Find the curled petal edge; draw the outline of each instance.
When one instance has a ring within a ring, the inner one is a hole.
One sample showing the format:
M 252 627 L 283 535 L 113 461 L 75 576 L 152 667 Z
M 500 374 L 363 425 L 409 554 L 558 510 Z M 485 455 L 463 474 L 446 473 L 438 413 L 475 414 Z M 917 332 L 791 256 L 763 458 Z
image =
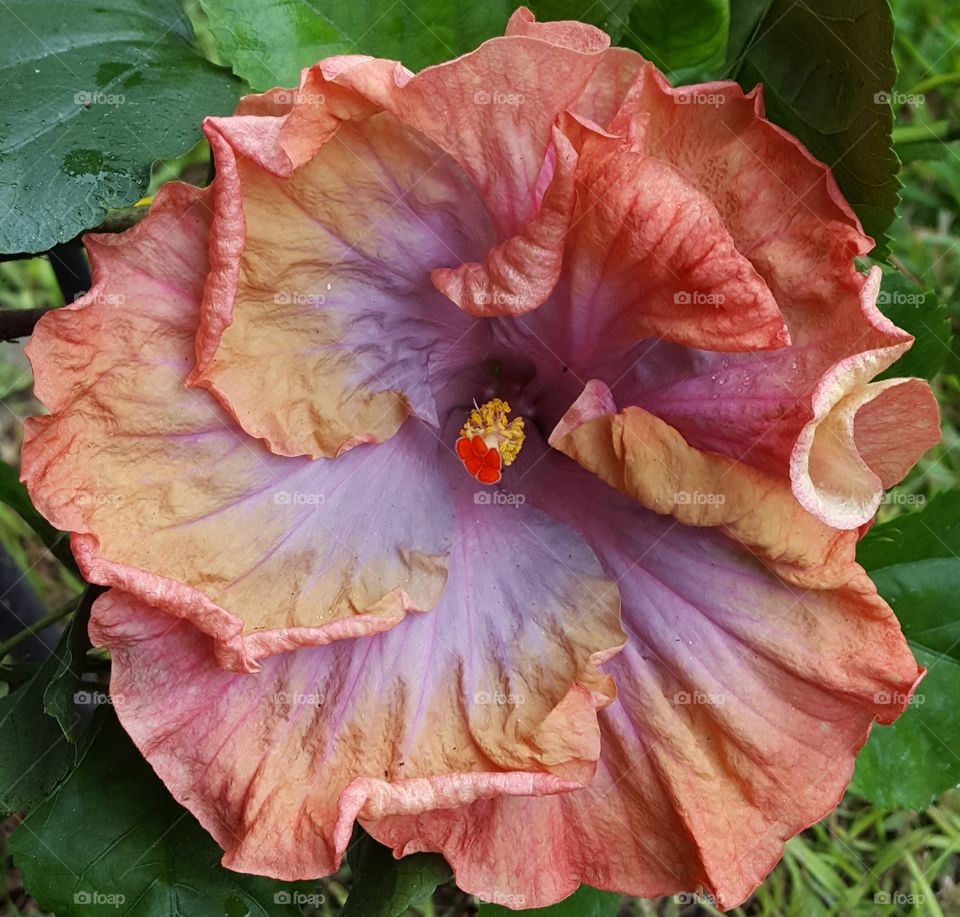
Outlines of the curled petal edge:
M 800 431 L 790 457 L 789 472 L 794 494 L 802 506 L 827 524 L 839 529 L 854 529 L 869 522 L 877 512 L 885 490 L 899 482 L 922 455 L 941 439 L 939 407 L 927 383 L 918 379 L 894 379 L 870 383 L 871 379 L 892 365 L 912 345 L 914 338 L 894 325 L 875 305 L 882 275 L 876 266 L 869 274 L 861 294 L 862 313 L 872 327 L 891 341 L 889 345 L 844 358 L 823 375 L 811 398 L 812 417 Z M 858 417 L 870 427 L 869 438 L 858 436 Z
M 700 450 L 690 446 L 676 429 L 642 408 L 631 406 L 618 411 L 607 385 L 592 379 L 550 435 L 549 444 L 650 511 L 671 516 L 684 525 L 716 528 L 763 560 L 771 570 L 788 582 L 817 589 L 845 583 L 855 560 L 856 534 L 832 529 L 801 506 L 793 496 L 788 482 L 722 454 Z

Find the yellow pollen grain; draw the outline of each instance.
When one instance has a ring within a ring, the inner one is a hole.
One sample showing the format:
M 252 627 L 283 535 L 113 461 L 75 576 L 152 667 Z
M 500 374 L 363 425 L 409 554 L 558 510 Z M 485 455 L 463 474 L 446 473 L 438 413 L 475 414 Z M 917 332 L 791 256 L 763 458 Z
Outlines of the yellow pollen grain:
M 523 431 L 524 421 L 521 416 L 511 420 L 507 419 L 512 410 L 508 402 L 495 398 L 479 406 L 475 404 L 460 432 L 460 436 L 469 438 L 478 435 L 488 441 L 491 437 L 501 456 L 503 466 L 509 466 L 517 457 L 524 443 L 525 435 Z

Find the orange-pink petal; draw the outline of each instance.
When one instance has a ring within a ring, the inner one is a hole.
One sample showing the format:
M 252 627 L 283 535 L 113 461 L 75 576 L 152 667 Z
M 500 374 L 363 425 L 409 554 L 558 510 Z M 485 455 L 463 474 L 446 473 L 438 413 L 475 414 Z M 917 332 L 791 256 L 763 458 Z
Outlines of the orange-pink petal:
M 828 584 L 844 584 L 855 556 L 856 534 L 833 529 L 801 506 L 794 497 L 789 482 L 719 453 L 701 451 L 689 445 L 675 429 L 642 408 L 628 407 L 619 412 L 608 388 L 594 379 L 551 433 L 550 444 L 596 476 L 650 511 L 671 516 L 683 525 L 717 529 L 762 559 L 773 572 L 795 584 L 822 588 Z
M 861 569 L 851 562 L 843 585 L 794 587 L 783 581 L 741 547 L 710 530 L 689 528 L 641 509 L 555 456 L 539 464 L 541 485 L 532 499 L 549 501 L 553 513 L 578 526 L 620 586 L 629 645 L 606 666 L 620 687 L 617 701 L 601 713 L 602 755 L 595 779 L 584 789 L 540 798 L 493 798 L 436 811 L 360 819 L 367 830 L 399 854 L 438 849 L 453 866 L 458 886 L 486 900 L 515 902 L 515 907 L 544 907 L 568 895 L 581 883 L 648 898 L 701 889 L 723 910 L 741 903 L 781 857 L 785 840 L 824 816 L 837 804 L 850 778 L 855 757 L 874 722 L 889 723 L 904 709 L 921 674 L 892 614 Z
M 355 102 L 346 112 L 329 103 L 314 103 L 310 91 L 350 92 L 308 72 L 293 108 L 283 119 L 248 116 L 210 120 L 206 128 L 217 159 L 212 240 L 213 268 L 205 290 L 195 369 L 189 381 L 213 392 L 249 435 L 264 439 L 277 455 L 334 457 L 362 442 L 380 442 L 392 436 L 410 413 L 437 424 L 436 408 L 428 375 L 429 356 L 465 334 L 468 324 L 429 283 L 429 272 L 436 263 L 482 251 L 490 234 L 489 219 L 461 169 L 446 153 L 389 113 L 370 113 L 371 104 Z M 317 141 L 318 120 L 327 119 Z
M 464 475 L 457 500 L 459 535 L 448 588 L 433 614 L 409 617 L 402 626 L 361 641 L 342 641 L 266 659 L 256 674 L 229 673 L 218 666 L 209 637 L 115 589 L 96 603 L 90 628 L 95 643 L 109 648 L 113 661 L 111 692 L 120 720 L 175 797 L 194 813 L 225 849 L 224 863 L 230 868 L 288 879 L 316 878 L 338 868 L 355 820 L 449 808 L 489 796 L 555 793 L 588 783 L 600 752 L 597 711 L 613 701 L 614 683 L 599 669 L 623 644 L 617 592 L 579 536 L 528 506 L 477 504 L 473 498 L 475 487 Z
M 381 447 L 361 446 L 334 462 L 280 458 L 249 438 L 206 392 L 187 389 L 183 383 L 192 364 L 201 293 L 207 272 L 208 191 L 168 184 L 157 197 L 147 218 L 126 234 L 87 237 L 95 283 L 87 296 L 42 318 L 29 346 L 37 393 L 52 414 L 28 420 L 21 471 L 35 504 L 54 525 L 70 532 L 80 568 L 91 582 L 120 587 L 183 618 L 213 638 L 220 663 L 235 670 L 255 670 L 262 656 L 337 639 L 366 635 L 393 626 L 409 612 L 433 608 L 444 586 L 453 525 L 438 462 L 444 454 L 430 430 L 414 423 Z M 403 468 L 403 486 L 387 487 L 397 468 Z M 434 508 L 427 516 L 419 509 L 429 502 Z

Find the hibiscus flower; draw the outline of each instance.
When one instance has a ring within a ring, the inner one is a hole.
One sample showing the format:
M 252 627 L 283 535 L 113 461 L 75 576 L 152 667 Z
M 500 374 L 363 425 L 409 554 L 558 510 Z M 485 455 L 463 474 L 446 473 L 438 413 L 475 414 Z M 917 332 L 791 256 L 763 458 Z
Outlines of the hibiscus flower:
M 299 88 L 245 97 L 234 116 L 205 122 L 218 173 L 210 189 L 166 185 L 143 222 L 121 235 L 87 238 L 96 283 L 82 300 L 44 316 L 29 347 L 38 395 L 51 413 L 28 421 L 22 474 L 39 509 L 71 537 L 75 557 L 89 581 L 111 587 L 93 608 L 91 637 L 112 654 L 112 690 L 119 719 L 170 790 L 222 845 L 226 867 L 293 881 L 336 871 L 356 821 L 397 854 L 441 851 L 465 891 L 528 908 L 553 903 L 583 883 L 649 897 L 702 887 L 726 908 L 743 900 L 779 858 L 785 841 L 836 805 L 872 724 L 896 719 L 921 675 L 893 615 L 855 560 L 855 545 L 883 495 L 938 438 L 938 410 L 925 382 L 905 378 L 874 382 L 912 343 L 875 308 L 880 272 L 858 273 L 853 260 L 873 247 L 827 168 L 763 115 L 762 95 L 725 82 L 674 89 L 652 65 L 579 22 L 538 23 L 522 8 L 502 36 L 461 58 L 414 75 L 395 62 L 357 56 L 329 58 L 304 72 Z

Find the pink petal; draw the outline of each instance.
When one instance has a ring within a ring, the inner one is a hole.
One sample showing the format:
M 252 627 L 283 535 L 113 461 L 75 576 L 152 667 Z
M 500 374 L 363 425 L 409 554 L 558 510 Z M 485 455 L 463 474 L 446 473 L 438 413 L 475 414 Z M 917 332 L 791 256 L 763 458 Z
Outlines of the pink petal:
M 159 193 L 148 217 L 128 233 L 87 237 L 96 283 L 83 299 L 43 317 L 28 348 L 39 396 L 53 414 L 28 420 L 21 470 L 36 505 L 54 525 L 73 533 L 73 549 L 84 574 L 93 582 L 118 586 L 191 622 L 215 639 L 219 662 L 234 669 L 256 670 L 258 657 L 298 647 L 373 633 L 396 624 L 409 611 L 431 609 L 443 589 L 453 526 L 444 479 L 437 474 L 441 452 L 431 431 L 413 421 L 383 447 L 361 446 L 335 462 L 278 458 L 246 436 L 208 394 L 183 387 L 192 360 L 200 297 L 207 269 L 208 192 L 170 184 Z
M 482 263 L 468 262 L 454 268 L 436 268 L 431 275 L 434 285 L 461 308 L 470 313 L 482 317 L 522 314 L 538 307 L 548 299 L 560 277 L 565 241 L 569 230 L 575 203 L 574 175 L 577 164 L 577 151 L 562 130 L 555 128 L 553 134 L 552 176 L 537 215 L 516 235 L 491 250 Z
M 498 242 L 481 258 L 443 258 L 433 273 L 434 284 L 464 310 L 480 316 L 521 314 L 545 302 L 560 275 L 564 241 L 572 214 L 575 151 L 557 126 L 566 111 L 574 106 L 607 51 L 608 37 L 598 30 L 578 22 L 536 23 L 528 9 L 521 8 L 512 15 L 505 37 L 492 39 L 470 54 L 412 75 L 392 62 L 359 58 L 328 61 L 321 65 L 329 79 L 353 89 L 422 132 L 460 163 L 483 197 L 496 229 Z
M 549 905 L 573 891 L 581 883 L 650 898 L 703 887 L 724 910 L 742 902 L 782 855 L 784 841 L 823 816 L 837 804 L 851 775 L 854 759 L 875 720 L 889 724 L 904 708 L 920 674 L 895 619 L 862 570 L 851 561 L 844 584 L 818 589 L 789 587 L 738 546 L 714 532 L 689 528 L 635 507 L 554 456 L 538 464 L 538 495 L 583 532 L 620 586 L 629 644 L 607 667 L 621 689 L 617 701 L 601 713 L 603 751 L 596 777 L 586 789 L 540 798 L 497 798 L 415 815 L 362 819 L 368 831 L 399 853 L 439 849 L 455 869 L 458 886 L 480 897 L 528 908 Z
M 850 256 L 867 253 L 872 246 L 826 165 L 816 160 L 797 139 L 765 118 L 760 87 L 745 95 L 737 83 L 725 81 L 673 88 L 653 64 L 646 62 L 641 69 L 610 129 L 634 133 L 645 152 L 675 166 L 712 199 L 742 251 L 757 263 L 761 273 L 779 282 L 775 294 L 783 293 L 786 307 L 812 287 L 826 290 L 851 271 Z M 816 264 L 825 271 L 818 277 L 805 276 L 804 269 Z M 788 277 L 805 282 L 790 290 L 783 283 Z
M 538 39 L 563 48 L 590 54 L 606 49 L 609 43 L 609 37 L 603 32 L 583 22 L 575 20 L 537 22 L 534 14 L 528 7 L 520 6 L 512 14 L 504 31 L 507 37 L 520 36 Z
M 213 269 L 204 294 L 197 367 L 189 381 L 212 391 L 250 435 L 265 439 L 275 454 L 334 457 L 359 442 L 379 442 L 392 436 L 411 412 L 435 424 L 438 420 L 427 368 L 431 354 L 447 349 L 470 328 L 468 318 L 457 313 L 429 284 L 429 271 L 437 263 L 484 250 L 492 232 L 484 208 L 454 160 L 388 113 L 369 114 L 373 107 L 351 91 L 325 81 L 319 71 L 308 71 L 290 113 L 282 118 L 245 116 L 208 121 L 206 129 L 217 158 L 218 174 L 211 245 Z M 350 105 L 336 104 L 345 95 Z
M 231 868 L 286 879 L 315 878 L 337 869 L 356 817 L 367 819 L 445 808 L 496 795 L 539 795 L 573 788 L 591 779 L 600 749 L 596 710 L 612 702 L 614 684 L 596 668 L 622 647 L 617 593 L 579 536 L 526 505 L 475 503 L 473 488 L 458 492 L 459 535 L 447 589 L 433 614 L 408 618 L 402 626 L 361 641 L 346 641 L 269 658 L 255 675 L 236 674 L 219 669 L 207 637 L 115 590 L 96 603 L 90 628 L 94 642 L 109 647 L 113 661 L 111 690 L 119 718 L 174 796 L 195 814 L 226 851 L 223 863 Z
M 911 338 L 883 318 L 875 307 L 879 271 L 869 280 L 856 271 L 852 259 L 872 247 L 826 166 L 815 160 L 797 140 L 764 118 L 760 89 L 745 95 L 734 83 L 713 83 L 673 90 L 651 64 L 644 66 L 612 126 L 624 130 L 635 128 L 645 151 L 672 164 L 712 198 L 739 251 L 748 257 L 772 291 L 790 330 L 792 346 L 772 355 L 731 357 L 694 354 L 677 360 L 672 352 L 646 353 L 638 389 L 650 386 L 636 401 L 677 427 L 694 444 L 749 458 L 750 463 L 784 473 L 801 429 L 814 418 L 813 394 L 844 366 L 868 362 L 880 373 L 909 346 Z M 660 371 L 663 364 L 674 364 L 667 373 Z
M 627 145 L 594 143 L 595 153 L 581 152 L 577 176 L 579 209 L 574 215 L 566 275 L 551 299 L 516 328 L 496 330 L 511 346 L 528 346 L 547 370 L 562 367 L 578 379 L 600 378 L 613 388 L 618 403 L 635 405 L 663 419 L 699 450 L 721 452 L 792 482 L 802 504 L 830 524 L 854 529 L 870 517 L 883 489 L 858 450 L 867 432 L 838 445 L 843 467 L 859 467 L 857 484 L 823 477 L 815 483 L 804 478 L 815 431 L 836 403 L 864 398 L 861 388 L 908 349 L 912 338 L 882 317 L 875 304 L 880 272 L 858 274 L 853 259 L 871 247 L 826 166 L 814 160 L 798 141 L 764 119 L 760 93 L 745 94 L 732 82 L 673 89 L 653 66 L 625 54 L 602 62 L 610 86 L 588 85 L 579 115 L 627 138 Z M 876 465 L 881 454 L 898 457 L 884 464 L 886 479 L 893 481 L 935 441 L 933 399 L 917 383 L 895 398 L 888 394 L 872 412 L 869 449 Z M 697 297 L 727 308 L 694 308 Z
M 394 62 L 365 58 L 327 61 L 320 65 L 331 80 L 355 90 L 421 131 L 459 162 L 482 194 L 502 241 L 520 232 L 539 210 L 538 181 L 557 117 L 575 104 L 610 42 L 607 34 L 579 22 L 536 24 L 527 9 L 515 11 L 505 37 L 490 39 L 473 52 L 413 75 Z
M 573 111 L 576 116 L 596 124 L 601 128 L 607 130 L 624 101 L 640 70 L 647 63 L 639 54 L 626 48 L 611 47 L 604 52 L 593 74 L 577 100 Z
M 700 190 L 672 166 L 613 140 L 595 137 L 588 141 L 577 171 L 577 201 L 567 247 L 567 285 L 560 299 L 537 317 L 543 325 L 558 326 L 580 366 L 600 359 L 601 352 L 647 338 L 658 338 L 708 350 L 739 351 L 777 349 L 790 342 L 776 301 L 755 268 L 738 250 L 715 206 Z

